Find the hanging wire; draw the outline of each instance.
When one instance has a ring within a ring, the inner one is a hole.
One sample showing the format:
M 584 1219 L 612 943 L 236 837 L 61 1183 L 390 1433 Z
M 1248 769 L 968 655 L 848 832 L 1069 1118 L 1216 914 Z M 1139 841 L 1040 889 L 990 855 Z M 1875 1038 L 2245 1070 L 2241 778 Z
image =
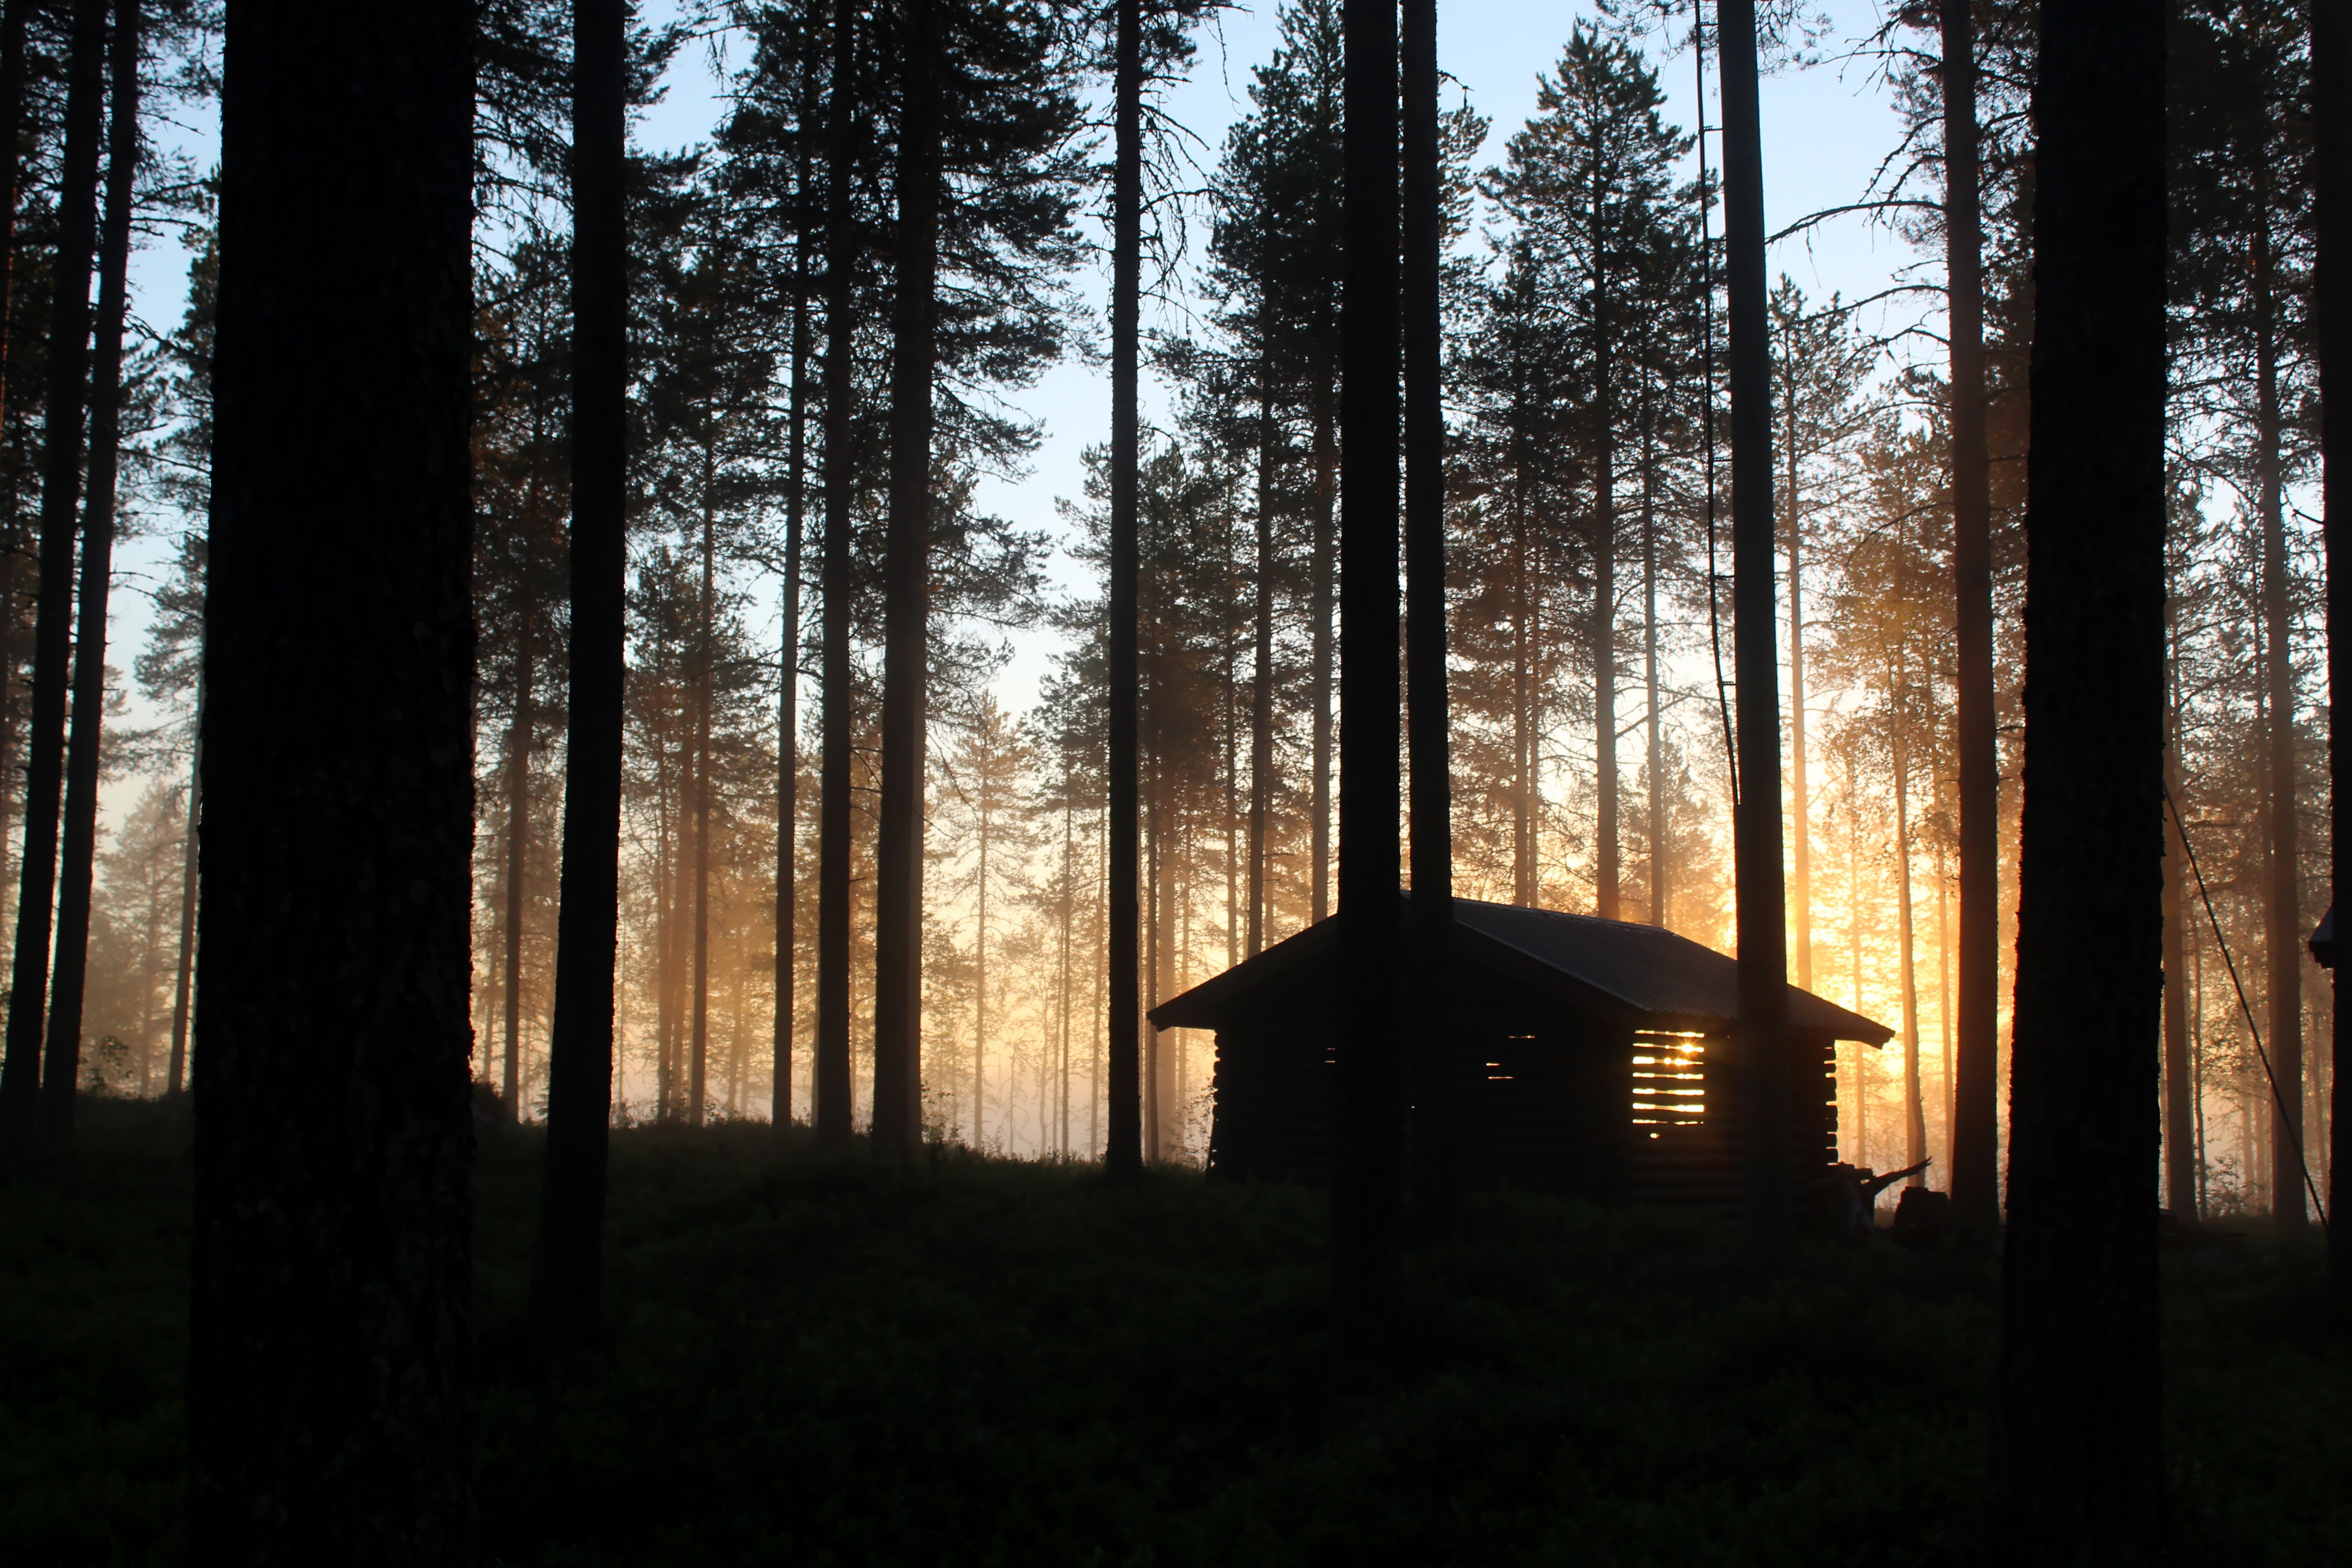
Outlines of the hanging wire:
M 2221 929 L 2208 889 L 2177 803 L 2167 784 L 2159 785 L 2187 855 L 2214 938 L 2232 983 L 2240 1006 L 2280 1114 L 2280 1124 L 2287 1136 L 2324 1236 L 2328 1230 L 2328 1217 L 2304 1152 L 2300 1127 L 2285 1104 L 2269 1053 L 2265 1049 L 2237 969 Z

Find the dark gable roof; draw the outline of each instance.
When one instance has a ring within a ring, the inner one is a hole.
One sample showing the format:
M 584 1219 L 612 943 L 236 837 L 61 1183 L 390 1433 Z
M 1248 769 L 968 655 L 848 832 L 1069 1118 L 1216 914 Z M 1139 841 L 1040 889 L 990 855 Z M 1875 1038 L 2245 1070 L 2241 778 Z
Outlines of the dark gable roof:
M 1738 1010 L 1737 961 L 1674 932 L 1649 925 L 1459 899 L 1455 900 L 1457 950 L 1466 962 L 1511 975 L 1588 1010 L 1615 1015 L 1638 1027 L 1707 1033 L 1724 1032 L 1735 1025 Z M 1216 1028 L 1227 1013 L 1266 984 L 1327 956 L 1336 945 L 1337 924 L 1328 919 L 1151 1010 L 1151 1022 L 1161 1027 Z M 1788 994 L 1790 1026 L 1878 1046 L 1893 1037 L 1892 1029 L 1790 984 Z

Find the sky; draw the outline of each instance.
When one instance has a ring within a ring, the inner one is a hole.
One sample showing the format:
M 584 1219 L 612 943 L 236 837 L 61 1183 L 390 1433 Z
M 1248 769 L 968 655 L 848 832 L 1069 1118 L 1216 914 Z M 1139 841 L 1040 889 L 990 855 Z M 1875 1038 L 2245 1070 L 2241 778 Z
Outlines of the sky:
M 1830 61 L 1767 77 L 1760 89 L 1767 230 L 1778 231 L 1802 216 L 1859 200 L 1898 133 L 1895 114 L 1864 60 Z M 1534 110 L 1538 73 L 1551 68 L 1572 26 L 1591 8 L 1515 0 L 1440 0 L 1439 54 L 1448 107 L 1465 97 L 1491 123 L 1481 166 L 1499 160 L 1504 142 Z M 1041 423 L 1041 441 L 1025 477 L 983 480 L 977 504 L 1024 528 L 1060 531 L 1055 500 L 1080 494 L 1083 448 L 1108 437 L 1107 368 L 1070 363 L 1011 399 Z M 1201 139 L 1195 155 L 1212 168 L 1231 124 L 1247 111 L 1252 67 L 1269 56 L 1276 35 L 1275 5 L 1226 12 L 1202 34 L 1192 76 L 1166 97 L 1167 111 Z M 1850 216 L 1775 246 L 1770 274 L 1787 273 L 1816 299 L 1836 290 L 1850 300 L 1875 294 L 1919 258 L 1900 239 Z M 743 57 L 740 41 L 720 31 L 682 52 L 665 79 L 663 98 L 634 128 L 639 146 L 672 151 L 705 140 L 723 110 L 722 72 Z M 181 521 L 163 518 L 150 537 L 129 540 L 121 551 L 110 636 L 110 662 L 125 670 L 144 643 L 150 592 Z M 149 238 L 132 266 L 133 311 L 160 331 L 169 331 L 184 310 L 188 254 L 173 235 Z M 1049 667 L 1054 643 L 1044 633 L 1017 639 L 1013 661 L 997 681 L 1000 699 L 1015 711 L 1027 708 Z M 1692 58 L 1654 47 L 1673 121 L 1688 131 L 1696 122 Z M 1832 58 L 1880 24 L 1876 7 L 1846 0 L 1826 5 L 1832 27 L 1822 52 Z M 207 116 L 175 127 L 162 139 L 203 168 L 216 157 L 216 126 Z M 1107 292 L 1099 268 L 1077 280 L 1083 295 L 1098 307 Z M 141 782 L 130 780 L 110 791 L 109 817 L 126 808 Z M 1148 421 L 1166 405 L 1147 374 L 1143 408 Z M 754 620 L 773 618 L 773 589 L 756 594 Z M 677 13 L 674 0 L 655 0 L 643 9 L 655 21 Z M 1713 60 L 1708 61 L 1709 130 L 1715 128 Z M 1067 558 L 1056 562 L 1056 581 L 1074 586 Z M 1894 317 L 1864 317 L 1864 326 L 1901 325 Z M 1709 160 L 1719 166 L 1719 151 L 1710 134 Z M 1192 225 L 1196 247 L 1206 230 Z

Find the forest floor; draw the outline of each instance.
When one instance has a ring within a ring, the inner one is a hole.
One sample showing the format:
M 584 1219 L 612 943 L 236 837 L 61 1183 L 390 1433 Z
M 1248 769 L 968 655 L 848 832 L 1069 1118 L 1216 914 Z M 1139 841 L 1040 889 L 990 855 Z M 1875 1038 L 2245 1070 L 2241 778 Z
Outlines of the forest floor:
M 538 1143 L 527 1133 L 490 1141 L 478 1160 L 479 1498 L 486 1559 L 494 1563 L 1097 1564 L 1454 1563 L 1907 1565 L 1980 1563 L 1996 1300 L 1990 1266 L 1972 1257 L 1818 1248 L 1769 1287 L 1741 1275 L 1726 1237 L 1697 1223 L 1500 1195 L 1473 1205 L 1461 1240 L 1412 1256 L 1404 1354 L 1374 1364 L 1349 1352 L 1329 1321 L 1319 1199 L 1160 1172 L 1132 1192 L 1108 1191 L 1090 1170 L 941 1154 L 910 1168 L 775 1146 L 763 1125 L 688 1134 L 643 1129 L 616 1134 L 612 1167 L 610 1359 L 550 1371 L 522 1317 Z M 177 1107 L 89 1103 L 77 1151 L 0 1182 L 0 1563 L 49 1565 L 177 1562 L 189 1194 L 186 1121 Z M 2239 1258 L 2167 1261 L 2168 1433 L 2184 1563 L 2303 1565 L 2352 1557 L 2352 1338 L 2326 1327 L 2318 1250 L 2253 1236 Z

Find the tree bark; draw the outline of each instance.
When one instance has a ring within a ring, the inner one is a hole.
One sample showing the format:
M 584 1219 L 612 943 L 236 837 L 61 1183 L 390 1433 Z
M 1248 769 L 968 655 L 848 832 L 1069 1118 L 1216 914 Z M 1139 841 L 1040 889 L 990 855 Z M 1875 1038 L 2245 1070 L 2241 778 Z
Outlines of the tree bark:
M 2199 1215 L 2193 1090 L 2190 1065 L 2188 982 L 2184 938 L 2186 845 L 2176 816 L 2181 796 L 2177 599 L 2167 594 L 2168 649 L 2165 782 L 2172 809 L 2166 814 L 2163 894 L 2164 1037 L 2164 1142 L 2166 1205 L 2178 1220 Z
M 813 1100 L 818 1141 L 835 1149 L 847 1145 L 852 1132 L 852 1079 L 849 1045 L 854 696 L 850 643 L 856 467 L 853 447 L 855 321 L 853 287 L 857 244 L 853 207 L 856 144 L 856 0 L 835 0 L 829 110 L 824 442 L 825 521 L 822 550 L 821 746 L 817 975 Z
M 1615 404 L 1608 288 L 1606 206 L 1601 162 L 1595 159 L 1591 239 L 1593 261 L 1591 298 L 1595 343 L 1593 402 L 1596 428 L 1594 489 L 1594 596 L 1591 629 L 1595 707 L 1595 913 L 1603 920 L 1619 919 L 1622 887 L 1620 850 L 1620 784 L 1617 761 L 1615 605 L 1616 531 L 1615 486 Z
M 529 838 L 529 770 L 533 720 L 531 714 L 533 663 L 530 644 L 533 629 L 533 607 L 527 597 L 517 653 L 517 695 L 508 749 L 508 822 L 503 914 L 504 1052 L 509 1082 L 516 1079 L 520 1054 L 520 969 L 524 880 L 527 874 Z M 509 1094 L 503 1109 L 509 1123 L 519 1119 L 517 1098 Z
M 204 690 L 201 671 L 198 677 L 182 879 L 171 1045 L 167 1078 L 167 1093 L 175 1096 L 183 1092 L 186 1080 L 186 1047 L 191 1016 L 197 910 L 198 853 L 202 816 L 202 770 Z
M 694 815 L 693 894 L 689 1060 L 687 1118 L 689 1126 L 702 1127 L 707 1116 L 709 988 L 709 901 L 711 792 L 710 742 L 715 689 L 715 513 L 711 497 L 715 478 L 713 454 L 705 447 L 701 555 L 702 576 L 698 605 L 698 654 L 693 694 L 694 720 L 693 811 Z
M 2265 162 L 2255 170 L 2253 254 L 2256 382 L 2255 473 L 2263 552 L 2263 595 L 2268 712 L 2266 803 L 2267 827 L 2266 952 L 2269 1043 L 2273 1083 L 2272 1155 L 2273 1210 L 2278 1225 L 2297 1231 L 2307 1223 L 2303 1156 L 2303 1041 L 2301 984 L 2304 933 L 2300 916 L 2299 837 L 2294 794 L 2295 700 L 2292 654 L 2292 614 L 2280 461 L 2282 428 L 2269 169 Z
M 1332 377 L 1327 365 L 1317 381 L 1313 450 L 1316 473 L 1310 552 L 1309 617 L 1310 703 L 1312 709 L 1309 860 L 1312 883 L 1309 892 L 1309 923 L 1319 921 L 1329 914 L 1332 871 L 1331 823 L 1335 660 L 1333 628 L 1337 530 L 1334 469 L 1339 460 L 1334 426 Z
M 1928 1157 L 1921 1068 L 1911 870 L 1911 844 L 1908 797 L 1909 756 L 1903 710 L 1905 702 L 1899 654 L 1896 683 L 1891 683 L 1890 735 L 1896 812 L 1896 853 L 1899 977 L 1905 1070 L 1906 1166 L 1916 1164 Z M 1907 1185 L 1926 1186 L 1925 1172 L 1909 1177 Z
M 468 441 L 473 42 L 469 8 L 446 1 L 373 9 L 254 0 L 228 13 L 222 102 L 219 299 L 206 664 L 203 903 L 189 1379 L 188 1560 L 194 1564 L 442 1564 L 471 1561 L 469 949 L 474 802 Z
M 884 563 L 885 635 L 880 792 L 877 854 L 874 1146 L 878 1150 L 911 1156 L 920 1142 L 921 888 L 927 714 L 929 511 L 936 327 L 934 290 L 940 197 L 937 0 L 901 0 L 898 47 L 903 100 L 897 171 L 889 494 Z
M 1254 626 L 1251 730 L 1251 782 L 1248 812 L 1248 868 L 1246 956 L 1254 956 L 1265 946 L 1267 905 L 1266 868 L 1268 816 L 1273 768 L 1273 656 L 1275 562 L 1273 501 L 1273 469 L 1276 442 L 1269 357 L 1262 350 L 1258 368 L 1258 444 L 1255 532 Z
M 1725 0 L 1718 7 L 1718 50 L 1723 122 L 1729 384 L 1731 395 L 1735 638 L 1739 792 L 1734 824 L 1739 989 L 1739 1076 L 1746 1220 L 1749 1246 L 1759 1260 L 1774 1268 L 1785 1261 L 1790 1243 L 1791 1208 L 1784 899 L 1772 456 L 1763 200 L 1754 0 Z
M 1784 506 L 1787 521 L 1790 673 L 1790 773 L 1792 829 L 1789 903 L 1794 917 L 1793 949 L 1798 987 L 1811 989 L 1811 908 L 1810 818 L 1804 642 L 1802 513 L 1799 495 L 1799 415 L 1791 388 L 1784 412 L 1786 423 Z
M 1341 644 L 1349 661 L 1341 691 L 1340 982 L 1332 1268 L 1335 1298 L 1360 1332 L 1379 1332 L 1391 1324 L 1401 1288 L 1405 1093 L 1400 1047 L 1401 699 L 1395 637 L 1399 621 L 1399 355 L 1400 335 L 1398 18 L 1393 0 L 1345 0 L 1343 269 Z
M 2127 0 L 2043 0 L 2033 107 L 2040 133 L 2033 218 L 2035 302 L 2027 529 L 2027 729 L 1996 1472 L 2008 1527 L 2020 1552 L 2043 1561 L 2145 1563 L 2159 1555 L 2163 1501 L 2155 1209 L 2162 838 L 2156 788 L 2163 769 L 2165 321 L 2164 34 L 2162 12 Z
M 2347 14 L 2347 0 L 2314 0 L 2311 9 L 2312 97 L 2315 140 L 2316 269 L 2314 310 L 2321 392 L 2324 537 L 2326 559 L 2329 689 L 2352 690 L 2352 637 L 2335 638 L 2337 627 L 2352 627 L 2352 553 L 2337 548 L 2342 529 L 2352 521 L 2352 16 Z M 2344 1069 L 2352 1058 L 2352 1015 L 2337 982 L 2331 1014 L 2329 1213 L 2337 1214 L 2337 1178 L 2352 1163 L 2352 1130 L 2345 1113 L 2352 1108 Z M 2352 748 L 2331 722 L 2329 761 L 2331 785 L 2331 891 L 2342 890 L 2352 869 Z M 2352 1232 L 2338 1223 L 2329 1226 L 2329 1273 L 2337 1301 L 2352 1300 Z
M 58 242 L 53 258 L 43 451 L 38 570 L 17 909 L 5 1061 L 0 1061 L 0 1144 L 21 1143 L 32 1134 L 37 1118 L 57 870 L 77 512 L 81 480 L 89 362 L 89 286 L 94 245 L 105 54 L 106 0 L 76 0 L 68 27 L 68 83 L 58 201 Z
M 788 424 L 787 481 L 787 531 L 778 689 L 779 736 L 775 924 L 773 1058 L 771 1121 L 780 1131 L 793 1121 L 793 1047 L 795 1035 L 796 881 L 795 848 L 798 820 L 798 707 L 806 484 L 806 377 L 812 351 L 809 253 L 813 240 L 811 118 L 814 90 L 803 106 L 796 130 L 802 140 L 795 193 L 797 208 Z
M 1939 0 L 1942 28 L 1948 324 L 1957 637 L 1956 711 L 1958 786 L 1959 889 L 1956 1124 L 1951 1152 L 1951 1193 L 1959 1218 L 1981 1237 L 1995 1235 L 2000 1217 L 1997 1103 L 1999 1093 L 1999 786 L 1996 742 L 1986 372 L 1982 336 L 1983 291 L 1975 47 L 1971 0 Z
M 1401 14 L 1403 121 L 1402 300 L 1404 370 L 1404 537 L 1409 713 L 1413 1020 L 1412 1183 L 1414 1204 L 1423 1229 L 1441 1233 L 1454 1226 L 1458 1204 L 1450 989 L 1453 924 L 1450 730 L 1442 350 L 1440 132 L 1435 0 L 1403 0 Z
M 1659 559 L 1655 510 L 1656 453 L 1647 380 L 1643 384 L 1643 529 L 1644 663 L 1646 707 L 1646 763 L 1648 774 L 1649 922 L 1663 929 L 1670 923 L 1671 862 L 1663 727 L 1657 595 Z
M 571 444 L 570 631 L 564 806 L 543 1176 L 531 1280 L 533 1314 L 553 1332 L 576 1339 L 594 1333 L 601 1320 L 602 1247 L 614 1053 L 614 1000 L 624 730 L 626 455 L 626 0 L 574 0 L 574 39 L 572 282 L 574 350 Z
M 41 1093 L 42 1134 L 49 1142 L 62 1142 L 71 1135 L 79 1076 L 80 1044 L 96 852 L 98 799 L 105 695 L 105 648 L 121 438 L 122 339 L 127 308 L 127 272 L 139 147 L 140 0 L 118 0 L 110 47 L 111 116 L 91 396 L 92 423 L 73 669 L 73 706 L 65 778 L 64 833 L 47 1048 Z
M 1117 0 L 1111 310 L 1112 387 L 1110 563 L 1108 669 L 1109 680 L 1107 838 L 1108 886 L 1106 1170 L 1115 1183 L 1137 1180 L 1142 1161 L 1139 847 L 1138 844 L 1139 777 L 1138 638 L 1138 341 L 1139 316 L 1141 167 L 1140 0 Z

